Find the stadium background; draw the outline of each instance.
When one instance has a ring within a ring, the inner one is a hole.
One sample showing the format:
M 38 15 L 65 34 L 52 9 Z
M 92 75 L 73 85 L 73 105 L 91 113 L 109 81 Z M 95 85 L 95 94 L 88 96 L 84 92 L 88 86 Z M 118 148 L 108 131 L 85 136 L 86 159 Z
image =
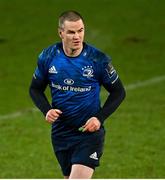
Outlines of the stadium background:
M 57 22 L 58 16 L 63 10 L 73 9 L 79 11 L 84 17 L 86 24 L 86 41 L 96 46 L 113 57 L 113 64 L 117 70 L 127 90 L 127 97 L 118 110 L 107 120 L 105 124 L 107 132 L 104 154 L 101 160 L 101 165 L 96 171 L 94 178 L 165 178 L 165 131 L 164 129 L 165 107 L 165 21 L 164 0 L 87 0 L 82 1 L 78 0 L 9 0 L 11 1 L 1 0 L 0 3 L 0 178 L 62 178 L 60 169 L 54 157 L 50 141 L 50 126 L 44 122 L 42 114 L 36 110 L 28 94 L 28 89 L 36 63 L 37 57 L 41 50 L 51 44 L 59 40 L 57 33 Z M 105 101 L 106 93 L 102 89 L 101 101 Z

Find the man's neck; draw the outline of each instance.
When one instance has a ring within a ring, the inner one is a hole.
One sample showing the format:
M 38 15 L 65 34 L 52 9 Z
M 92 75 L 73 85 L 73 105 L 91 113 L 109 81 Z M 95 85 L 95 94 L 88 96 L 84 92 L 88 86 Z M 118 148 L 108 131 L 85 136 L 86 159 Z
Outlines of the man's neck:
M 75 57 L 79 55 L 80 55 L 81 51 L 82 53 L 83 45 L 81 48 L 77 49 L 65 48 L 63 45 L 63 49 L 66 55 L 70 57 Z

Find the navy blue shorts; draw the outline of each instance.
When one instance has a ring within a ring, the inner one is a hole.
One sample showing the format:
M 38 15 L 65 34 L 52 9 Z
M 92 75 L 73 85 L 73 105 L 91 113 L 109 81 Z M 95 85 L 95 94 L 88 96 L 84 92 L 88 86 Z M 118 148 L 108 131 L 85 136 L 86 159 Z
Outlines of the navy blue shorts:
M 60 165 L 64 176 L 69 176 L 71 171 L 71 168 L 73 164 L 79 164 L 87 166 L 93 169 L 95 169 L 95 167 L 99 166 L 99 160 L 101 156 L 103 151 L 104 139 L 104 132 L 101 130 L 86 136 L 82 138 L 82 140 L 77 144 L 65 150 L 57 151 L 55 151 L 56 156 L 58 161 Z

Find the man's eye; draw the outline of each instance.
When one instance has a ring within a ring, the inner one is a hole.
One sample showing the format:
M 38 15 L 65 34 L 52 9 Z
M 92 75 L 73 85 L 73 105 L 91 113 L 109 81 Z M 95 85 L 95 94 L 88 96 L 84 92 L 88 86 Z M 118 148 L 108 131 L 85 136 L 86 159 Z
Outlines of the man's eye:
M 71 31 L 67 32 L 70 34 L 75 34 L 75 32 Z

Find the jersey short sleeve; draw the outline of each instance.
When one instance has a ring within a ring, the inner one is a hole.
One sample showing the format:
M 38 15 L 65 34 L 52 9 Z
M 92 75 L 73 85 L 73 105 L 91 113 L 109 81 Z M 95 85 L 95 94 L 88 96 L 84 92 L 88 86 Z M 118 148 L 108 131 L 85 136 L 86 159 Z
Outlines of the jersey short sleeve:
M 100 61 L 99 65 L 99 69 L 100 73 L 99 72 L 100 77 L 99 80 L 100 78 L 100 83 L 104 85 L 104 84 L 108 84 L 110 85 L 114 84 L 117 80 L 118 79 L 118 75 L 115 69 L 112 64 L 112 59 L 109 57 L 105 55 L 105 57 L 104 55 Z
M 44 49 L 40 54 L 38 58 L 37 66 L 35 70 L 34 75 L 35 78 L 39 78 L 41 80 L 45 80 L 47 76 L 47 72 L 45 64 L 46 59 Z

